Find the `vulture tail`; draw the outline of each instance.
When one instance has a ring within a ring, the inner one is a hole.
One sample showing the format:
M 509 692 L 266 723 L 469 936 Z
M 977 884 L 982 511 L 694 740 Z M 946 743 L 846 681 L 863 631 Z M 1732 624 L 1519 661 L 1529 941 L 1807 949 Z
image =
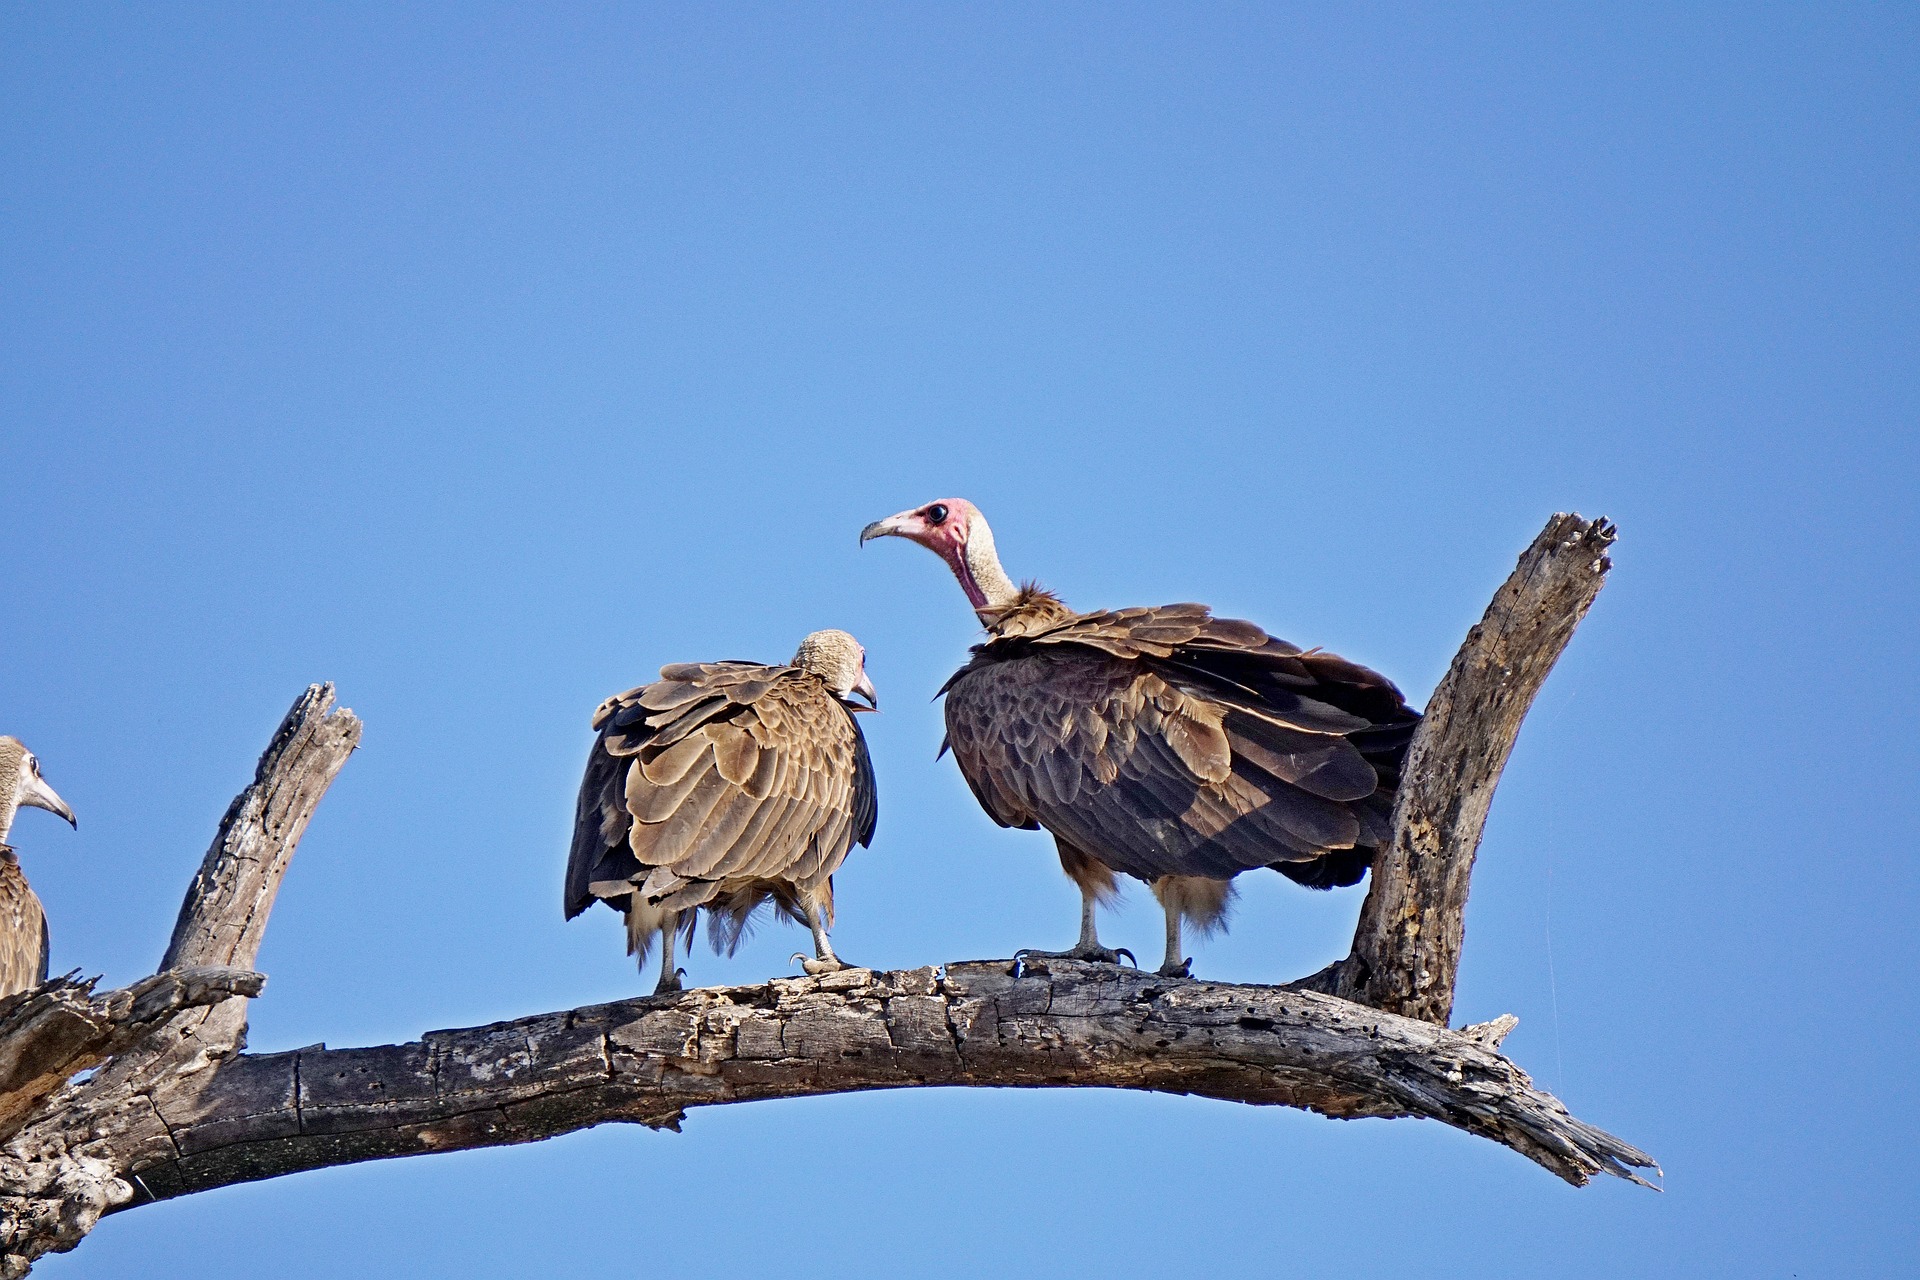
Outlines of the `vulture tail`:
M 771 905 L 778 916 L 805 926 L 806 922 L 804 911 L 791 885 L 772 881 L 757 881 L 724 892 L 707 904 L 709 944 L 716 953 L 731 957 L 745 940 L 753 934 L 761 908 Z
M 1364 877 L 1378 851 L 1370 847 L 1361 846 L 1352 848 L 1334 850 L 1310 861 L 1278 862 L 1269 865 L 1291 880 L 1305 887 L 1323 890 L 1354 885 Z

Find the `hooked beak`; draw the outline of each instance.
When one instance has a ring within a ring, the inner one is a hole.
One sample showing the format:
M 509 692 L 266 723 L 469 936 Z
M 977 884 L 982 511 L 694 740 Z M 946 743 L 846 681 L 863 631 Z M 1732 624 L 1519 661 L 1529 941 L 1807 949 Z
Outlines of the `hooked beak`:
M 859 695 L 864 697 L 869 705 L 865 706 L 849 703 L 850 709 L 856 711 L 878 711 L 877 694 L 870 679 L 863 669 L 858 680 L 850 691 L 850 695 Z
M 863 546 L 867 541 L 884 536 L 911 536 L 916 511 L 909 510 L 871 523 L 862 530 L 858 542 Z
M 49 811 L 66 820 L 77 830 L 77 820 L 72 810 L 52 788 L 35 773 L 30 773 L 25 780 L 25 786 L 18 803 Z

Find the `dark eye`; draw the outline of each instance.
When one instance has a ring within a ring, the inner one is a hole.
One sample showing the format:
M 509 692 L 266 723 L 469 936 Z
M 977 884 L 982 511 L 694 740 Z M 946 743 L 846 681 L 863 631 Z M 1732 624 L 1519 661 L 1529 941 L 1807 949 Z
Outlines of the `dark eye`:
M 32 774 L 38 778 L 40 771 L 37 758 L 29 758 L 29 767 Z
M 943 523 L 949 514 L 948 509 L 945 505 L 936 503 L 928 508 L 924 513 L 930 524 L 937 525 Z

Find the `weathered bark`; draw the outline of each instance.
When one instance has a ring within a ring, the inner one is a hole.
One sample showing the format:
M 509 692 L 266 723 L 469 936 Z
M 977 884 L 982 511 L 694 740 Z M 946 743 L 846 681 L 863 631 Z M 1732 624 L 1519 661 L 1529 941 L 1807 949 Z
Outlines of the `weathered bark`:
M 203 1008 L 235 996 L 256 997 L 264 986 L 264 976 L 239 968 L 195 967 L 161 972 L 127 988 L 93 996 L 94 982 L 63 977 L 10 998 L 0 1010 L 0 1140 L 18 1132 L 38 1102 L 76 1074 L 97 1066 L 112 1056 L 132 1047 L 184 1010 Z
M 288 713 L 258 765 L 254 783 L 233 800 L 187 894 L 159 969 L 204 965 L 248 967 L 255 961 L 279 887 L 298 843 L 319 802 L 359 742 L 363 726 L 350 710 L 332 710 L 333 686 L 311 685 Z
M 1617 536 L 1610 522 L 1560 513 L 1537 536 L 1468 637 L 1431 698 L 1408 755 L 1394 816 L 1394 840 L 1375 865 L 1350 956 L 1294 986 L 1319 991 L 1445 1026 L 1451 1018 L 1471 872 L 1495 788 L 1531 703 L 1604 583 L 1611 562 L 1605 553 Z
M 105 996 L 64 978 L 0 1006 L 0 1280 L 22 1275 L 41 1254 L 73 1248 L 105 1212 L 229 1184 L 361 1160 L 524 1142 L 615 1120 L 675 1129 L 687 1108 L 772 1098 L 927 1085 L 1119 1087 L 1306 1108 L 1335 1118 L 1425 1116 L 1499 1142 L 1577 1185 L 1602 1172 L 1640 1182 L 1648 1156 L 1574 1118 L 1496 1051 L 1513 1018 L 1447 1031 L 1468 877 L 1490 796 L 1526 707 L 1600 585 L 1611 526 L 1559 515 L 1530 549 L 1437 691 L 1411 755 L 1392 848 L 1376 872 L 1351 957 L 1292 989 L 1208 983 L 1056 960 L 1028 965 L 1017 979 L 1006 960 L 888 973 L 861 970 L 593 1006 L 373 1048 L 244 1055 L 246 1002 L 263 980 L 250 971 L 281 879 L 313 809 L 359 739 L 360 722 L 315 685 L 290 710 L 248 789 L 234 801 L 185 901 L 159 975 Z
M 332 685 L 314 685 L 293 704 L 259 764 L 254 781 L 230 806 L 186 898 L 160 973 L 129 990 L 180 991 L 179 1008 L 166 1017 L 117 1021 L 114 1051 L 91 1077 L 67 1080 L 21 1108 L 25 1121 L 14 1125 L 0 1151 L 0 1280 L 23 1275 L 38 1255 L 74 1248 L 104 1213 L 133 1199 L 140 1167 L 174 1155 L 172 1140 L 152 1101 L 157 1093 L 198 1088 L 218 1064 L 245 1047 L 247 997 L 258 993 L 262 979 L 244 969 L 255 959 L 283 875 L 311 815 L 360 736 L 360 722 L 349 710 L 334 710 Z M 76 1055 L 69 1075 L 91 1066 Z M 11 1095 L 0 1094 L 0 1112 L 15 1104 Z M 152 1006 L 152 994 L 143 1005 L 137 995 L 129 1009 Z
M 677 1129 L 687 1108 L 778 1098 L 917 1086 L 1102 1086 L 1301 1107 L 1339 1118 L 1425 1116 L 1501 1142 L 1578 1186 L 1600 1171 L 1642 1182 L 1632 1170 L 1653 1165 L 1644 1153 L 1576 1120 L 1482 1038 L 1322 996 L 1269 987 L 1209 983 L 1059 959 L 1027 962 L 1016 979 L 1009 959 L 896 972 L 858 969 L 744 987 L 700 989 L 429 1035 L 405 1045 L 245 1056 L 221 1065 L 200 1088 L 155 1093 L 154 1102 L 177 1144 L 179 1157 L 139 1170 L 144 1191 L 159 1199 L 315 1167 L 407 1154 L 527 1142 L 613 1120 Z

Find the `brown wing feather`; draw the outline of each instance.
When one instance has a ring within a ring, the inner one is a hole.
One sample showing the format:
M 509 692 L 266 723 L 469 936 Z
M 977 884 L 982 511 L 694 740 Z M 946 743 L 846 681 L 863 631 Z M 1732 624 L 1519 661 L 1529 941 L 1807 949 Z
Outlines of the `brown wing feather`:
M 622 908 L 634 891 L 673 909 L 707 906 L 728 918 L 716 917 L 715 940 L 724 950 L 736 942 L 746 915 L 770 896 L 785 910 L 797 909 L 800 894 L 824 895 L 826 883 L 854 844 L 870 842 L 875 812 L 872 771 L 858 724 L 816 677 L 793 668 L 710 662 L 663 667 L 661 680 L 604 702 L 594 721 L 600 731 L 583 780 L 567 879 L 566 912 L 574 916 L 598 897 Z
M 32 989 L 45 981 L 48 971 L 49 939 L 44 912 L 39 900 L 29 886 L 14 855 L 0 845 L 0 997 Z
M 1308 884 L 1352 883 L 1384 840 L 1401 756 L 1419 718 L 1384 677 L 1333 655 L 1303 652 L 1246 621 L 1214 618 L 1196 603 L 1065 616 L 1051 598 L 1036 592 L 1034 612 L 1013 610 L 945 690 L 948 743 L 981 805 L 1002 825 L 1047 827 L 1116 870 L 1150 880 L 1166 875 L 1225 876 L 1269 864 Z

